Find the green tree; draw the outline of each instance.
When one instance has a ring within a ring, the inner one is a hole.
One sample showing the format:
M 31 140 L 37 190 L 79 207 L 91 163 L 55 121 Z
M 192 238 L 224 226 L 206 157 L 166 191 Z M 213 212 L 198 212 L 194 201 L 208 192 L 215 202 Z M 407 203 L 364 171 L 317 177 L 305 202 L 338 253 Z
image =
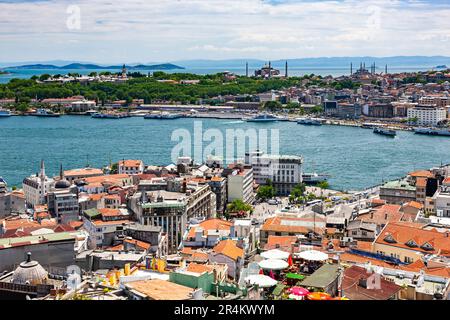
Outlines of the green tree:
M 276 193 L 274 187 L 271 185 L 262 185 L 264 186 L 260 186 L 257 193 L 257 198 L 263 200 L 271 199 L 271 198 L 275 197 Z
M 272 111 L 274 111 L 282 109 L 282 104 L 278 101 L 267 101 L 264 105 L 264 109 Z
M 243 211 L 247 212 L 252 210 L 252 206 L 246 203 L 239 199 L 237 199 L 232 202 L 233 203 L 228 204 L 227 209 L 228 212 L 230 213 Z
M 328 189 L 329 187 L 329 183 L 326 181 L 322 181 L 318 183 L 317 186 L 318 188 L 323 189 Z

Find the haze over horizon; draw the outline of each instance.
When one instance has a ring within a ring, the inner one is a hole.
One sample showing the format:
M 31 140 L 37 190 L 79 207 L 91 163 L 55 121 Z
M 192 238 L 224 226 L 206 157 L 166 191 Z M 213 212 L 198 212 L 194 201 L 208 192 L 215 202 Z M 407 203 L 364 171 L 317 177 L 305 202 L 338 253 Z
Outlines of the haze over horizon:
M 169 0 L 155 1 L 129 0 L 124 3 L 116 0 L 0 0 L 0 48 L 0 61 L 4 62 L 64 60 L 103 64 L 165 62 L 193 60 L 255 59 L 268 60 L 322 57 L 347 57 L 362 56 L 381 57 L 404 56 L 450 56 L 450 3 L 434 0 L 369 0 L 365 1 L 349 0 L 245 0 Z

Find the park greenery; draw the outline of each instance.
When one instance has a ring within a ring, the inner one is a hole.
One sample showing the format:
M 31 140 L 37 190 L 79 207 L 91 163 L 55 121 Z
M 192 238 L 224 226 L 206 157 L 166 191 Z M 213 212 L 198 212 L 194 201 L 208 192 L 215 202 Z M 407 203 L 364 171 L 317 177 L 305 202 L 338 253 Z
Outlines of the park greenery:
M 270 199 L 276 196 L 276 192 L 272 182 L 270 179 L 268 179 L 265 185 L 260 186 L 257 193 L 257 198 L 263 201 Z
M 281 90 L 296 86 L 303 86 L 308 87 L 314 85 L 321 87 L 330 85 L 329 81 L 320 76 L 308 75 L 301 77 L 296 77 L 272 79 L 264 79 L 253 77 L 238 76 L 231 81 L 221 73 L 206 75 L 198 75 L 186 73 L 166 73 L 159 71 L 154 72 L 151 76 L 134 72 L 129 74 L 132 78 L 125 82 L 90 82 L 86 83 L 76 82 L 43 82 L 47 79 L 59 77 L 45 74 L 27 79 L 13 79 L 5 84 L 0 84 L 0 99 L 14 99 L 15 103 L 13 107 L 19 111 L 26 111 L 31 100 L 35 98 L 39 101 L 50 98 L 65 98 L 73 96 L 83 96 L 87 99 L 96 101 L 99 105 L 118 100 L 124 100 L 129 104 L 135 99 L 143 99 L 145 103 L 153 103 L 159 101 L 163 101 L 171 103 L 192 104 L 207 104 L 216 105 L 222 103 L 221 97 L 231 95 L 235 96 L 252 95 L 267 92 L 273 90 Z M 265 103 L 265 108 L 272 111 L 284 108 L 295 109 L 300 107 L 298 103 L 293 102 L 283 106 L 278 102 Z M 348 80 L 330 82 L 332 87 L 339 88 L 357 88 L 361 84 Z M 187 84 L 177 83 L 182 80 L 199 80 L 199 84 Z M 100 75 L 108 75 L 110 72 L 101 72 Z M 174 80 L 174 82 L 160 81 L 162 80 Z M 94 71 L 91 76 L 98 75 Z M 70 76 L 79 76 L 74 73 Z
M 253 207 L 239 199 L 235 199 L 235 200 L 228 204 L 227 207 L 227 211 L 228 213 L 247 212 L 252 211 Z

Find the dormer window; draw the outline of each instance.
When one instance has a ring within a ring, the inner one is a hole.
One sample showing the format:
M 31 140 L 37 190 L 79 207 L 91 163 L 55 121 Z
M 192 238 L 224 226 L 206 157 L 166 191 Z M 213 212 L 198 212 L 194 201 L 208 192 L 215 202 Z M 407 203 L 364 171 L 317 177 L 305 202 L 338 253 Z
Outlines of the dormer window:
M 395 243 L 397 242 L 390 233 L 389 235 L 388 233 L 384 239 L 385 242 L 391 243 Z
M 429 243 L 427 242 L 423 244 L 421 248 L 428 251 L 434 250 L 434 247 Z
M 406 244 L 407 246 L 412 248 L 417 247 L 418 247 L 417 243 L 413 240 L 409 240 Z

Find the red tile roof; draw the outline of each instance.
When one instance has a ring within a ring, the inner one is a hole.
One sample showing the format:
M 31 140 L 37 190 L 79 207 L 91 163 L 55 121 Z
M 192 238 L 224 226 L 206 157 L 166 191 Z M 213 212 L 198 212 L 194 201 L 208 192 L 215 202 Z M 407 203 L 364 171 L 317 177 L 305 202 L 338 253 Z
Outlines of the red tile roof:
M 417 251 L 424 253 L 431 253 L 438 254 L 442 251 L 450 249 L 450 236 L 443 232 L 436 231 L 435 229 L 429 230 L 424 230 L 422 224 L 403 222 L 390 222 L 386 226 L 376 239 L 375 242 L 381 244 Z M 406 245 L 410 241 L 417 243 L 417 247 L 413 247 Z M 426 244 L 433 246 L 430 250 L 426 250 L 422 247 Z M 391 243 L 388 241 L 391 237 L 396 243 Z
M 237 246 L 235 241 L 229 239 L 219 242 L 213 249 L 213 251 L 218 254 L 222 254 L 234 260 L 236 260 L 239 258 L 243 258 L 244 256 L 244 250 L 240 248 Z
M 208 230 L 228 230 L 228 232 L 233 224 L 232 222 L 220 219 L 209 219 L 204 221 L 203 221 L 197 226 L 195 226 L 191 227 L 188 233 L 188 238 L 195 238 L 195 235 L 196 229 L 200 227 L 204 230 L 203 234 L 206 235 Z
M 387 300 L 392 297 L 403 288 L 387 280 L 383 277 L 374 273 L 370 273 L 364 268 L 356 266 L 352 266 L 344 271 L 344 275 L 342 281 L 342 288 L 345 296 L 351 300 Z M 380 286 L 377 288 L 365 288 L 359 284 L 361 279 L 368 279 L 367 283 L 371 284 L 370 278 L 379 276 L 380 281 L 375 284 Z

